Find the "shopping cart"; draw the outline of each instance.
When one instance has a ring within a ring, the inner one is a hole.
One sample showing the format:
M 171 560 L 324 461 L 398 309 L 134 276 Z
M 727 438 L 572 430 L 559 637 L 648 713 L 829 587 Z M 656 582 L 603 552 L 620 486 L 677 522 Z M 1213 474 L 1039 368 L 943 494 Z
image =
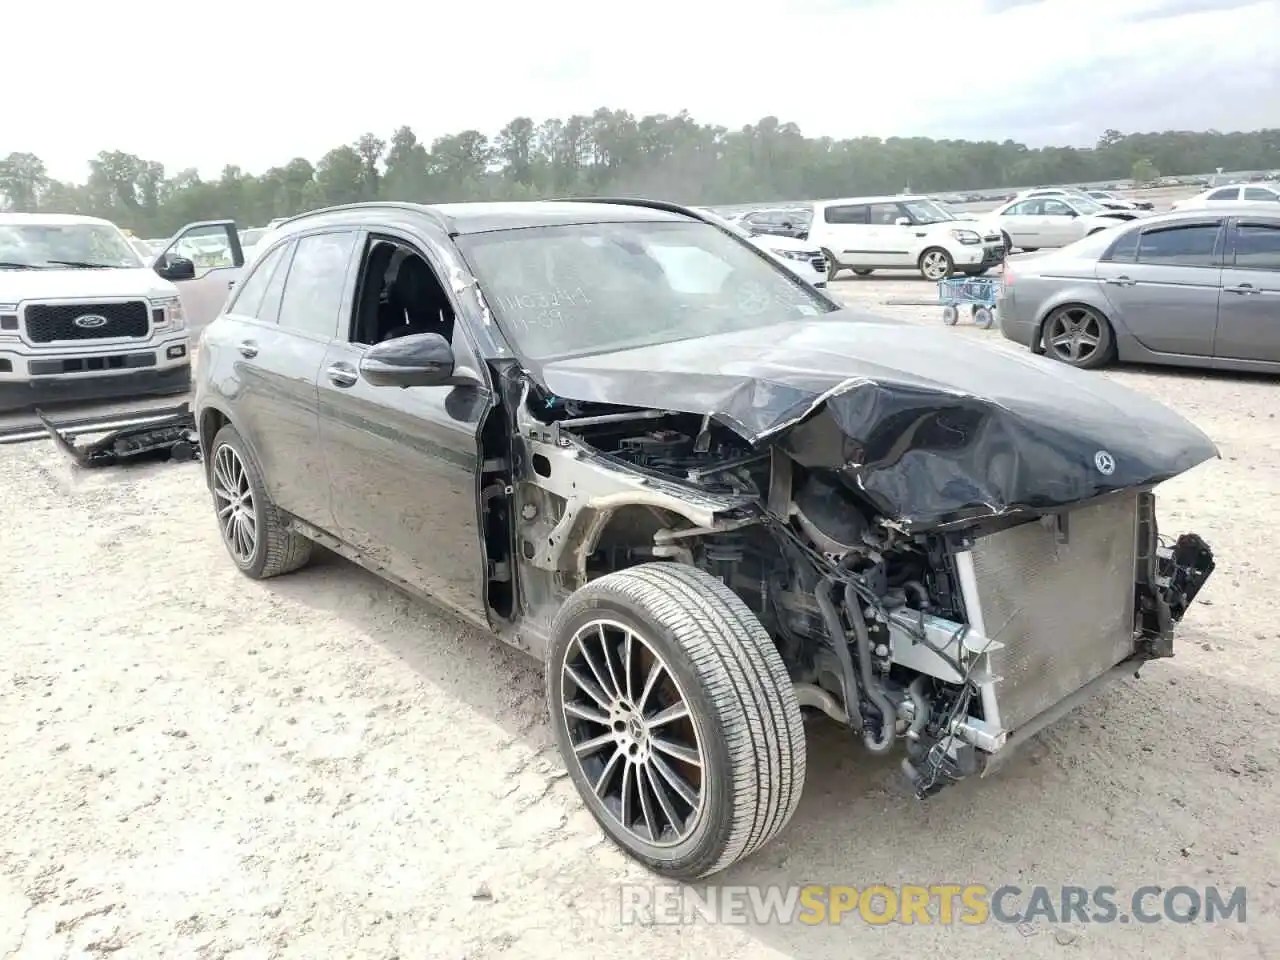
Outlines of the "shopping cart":
M 994 323 L 996 301 L 1000 291 L 1000 280 L 996 278 L 961 277 L 944 279 L 939 282 L 939 300 L 943 305 L 943 323 L 954 326 L 958 321 L 962 305 L 969 307 L 974 324 L 982 329 L 989 329 Z

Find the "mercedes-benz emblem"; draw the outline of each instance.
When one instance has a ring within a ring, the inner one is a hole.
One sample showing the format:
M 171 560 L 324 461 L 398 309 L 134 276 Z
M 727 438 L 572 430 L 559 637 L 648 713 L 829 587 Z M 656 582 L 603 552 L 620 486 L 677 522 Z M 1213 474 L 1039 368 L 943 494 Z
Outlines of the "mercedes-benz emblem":
M 79 328 L 88 329 L 92 329 L 99 328 L 107 324 L 107 318 L 103 316 L 90 314 L 77 317 L 73 320 L 73 324 Z
M 1105 450 L 1100 450 L 1095 453 L 1094 461 L 1097 469 L 1103 476 L 1109 476 L 1114 473 L 1116 466 L 1116 462 L 1114 456 Z

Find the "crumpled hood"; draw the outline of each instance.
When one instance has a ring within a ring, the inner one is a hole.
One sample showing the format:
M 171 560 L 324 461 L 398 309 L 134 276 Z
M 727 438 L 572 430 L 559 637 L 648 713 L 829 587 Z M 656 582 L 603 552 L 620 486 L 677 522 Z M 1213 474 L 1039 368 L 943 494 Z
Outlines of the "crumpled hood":
M 16 303 L 25 300 L 53 300 L 57 299 L 136 297 L 159 299 L 178 297 L 178 291 L 174 284 L 160 277 L 149 267 L 109 269 L 48 269 L 30 270 L 0 269 L 0 303 Z
M 835 469 L 886 515 L 915 528 L 1026 509 L 1050 509 L 1120 490 L 1158 483 L 1219 455 L 1216 446 L 1202 431 L 1166 407 L 1106 379 L 1042 357 L 993 348 L 946 333 L 842 310 L 818 319 L 546 363 L 537 374 L 550 392 L 571 399 L 711 415 L 756 446 L 772 438 L 805 466 Z M 819 410 L 839 429 L 823 431 Z

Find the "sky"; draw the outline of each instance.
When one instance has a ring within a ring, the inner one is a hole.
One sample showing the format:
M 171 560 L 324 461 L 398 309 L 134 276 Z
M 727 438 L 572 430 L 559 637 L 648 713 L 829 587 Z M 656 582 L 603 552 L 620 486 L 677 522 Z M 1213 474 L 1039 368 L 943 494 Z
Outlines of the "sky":
M 797 123 L 807 136 L 925 136 L 1091 145 L 1103 130 L 1240 129 L 1280 126 L 1280 0 L 646 0 L 639 4 L 578 0 L 474 0 L 468 3 L 381 0 L 359 3 L 247 0 L 115 5 L 92 0 L 23 1 L 6 13 L 5 72 L 25 80 L 6 95 L 0 131 L 0 157 L 14 150 L 35 152 L 58 179 L 84 180 L 88 159 L 101 149 L 120 149 L 164 164 L 169 174 L 190 166 L 213 178 L 229 162 L 255 173 L 300 155 L 315 161 L 327 150 L 371 130 L 384 138 L 406 123 L 425 141 L 470 127 L 491 135 L 514 116 L 564 117 L 606 106 L 641 114 L 687 110 L 698 120 L 736 128 L 770 114 Z

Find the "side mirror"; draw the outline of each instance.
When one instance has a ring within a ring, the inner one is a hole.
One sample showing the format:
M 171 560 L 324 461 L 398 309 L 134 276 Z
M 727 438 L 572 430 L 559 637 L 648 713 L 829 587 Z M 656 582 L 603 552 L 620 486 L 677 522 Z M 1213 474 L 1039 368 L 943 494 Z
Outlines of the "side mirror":
M 1079 213 L 1074 209 L 1068 209 L 1067 215 L 1071 218 L 1079 218 Z
M 154 267 L 156 273 L 165 280 L 176 281 L 194 279 L 196 274 L 194 262 L 189 259 L 181 257 L 171 257 L 165 256 L 157 260 Z
M 894 220 L 895 225 L 905 227 L 911 225 L 911 220 L 907 217 L 899 217 Z
M 454 357 L 450 344 L 442 335 L 435 333 L 409 334 L 379 343 L 370 347 L 359 363 L 359 371 L 366 381 L 375 386 L 396 386 L 400 387 L 449 385 L 454 382 Z

